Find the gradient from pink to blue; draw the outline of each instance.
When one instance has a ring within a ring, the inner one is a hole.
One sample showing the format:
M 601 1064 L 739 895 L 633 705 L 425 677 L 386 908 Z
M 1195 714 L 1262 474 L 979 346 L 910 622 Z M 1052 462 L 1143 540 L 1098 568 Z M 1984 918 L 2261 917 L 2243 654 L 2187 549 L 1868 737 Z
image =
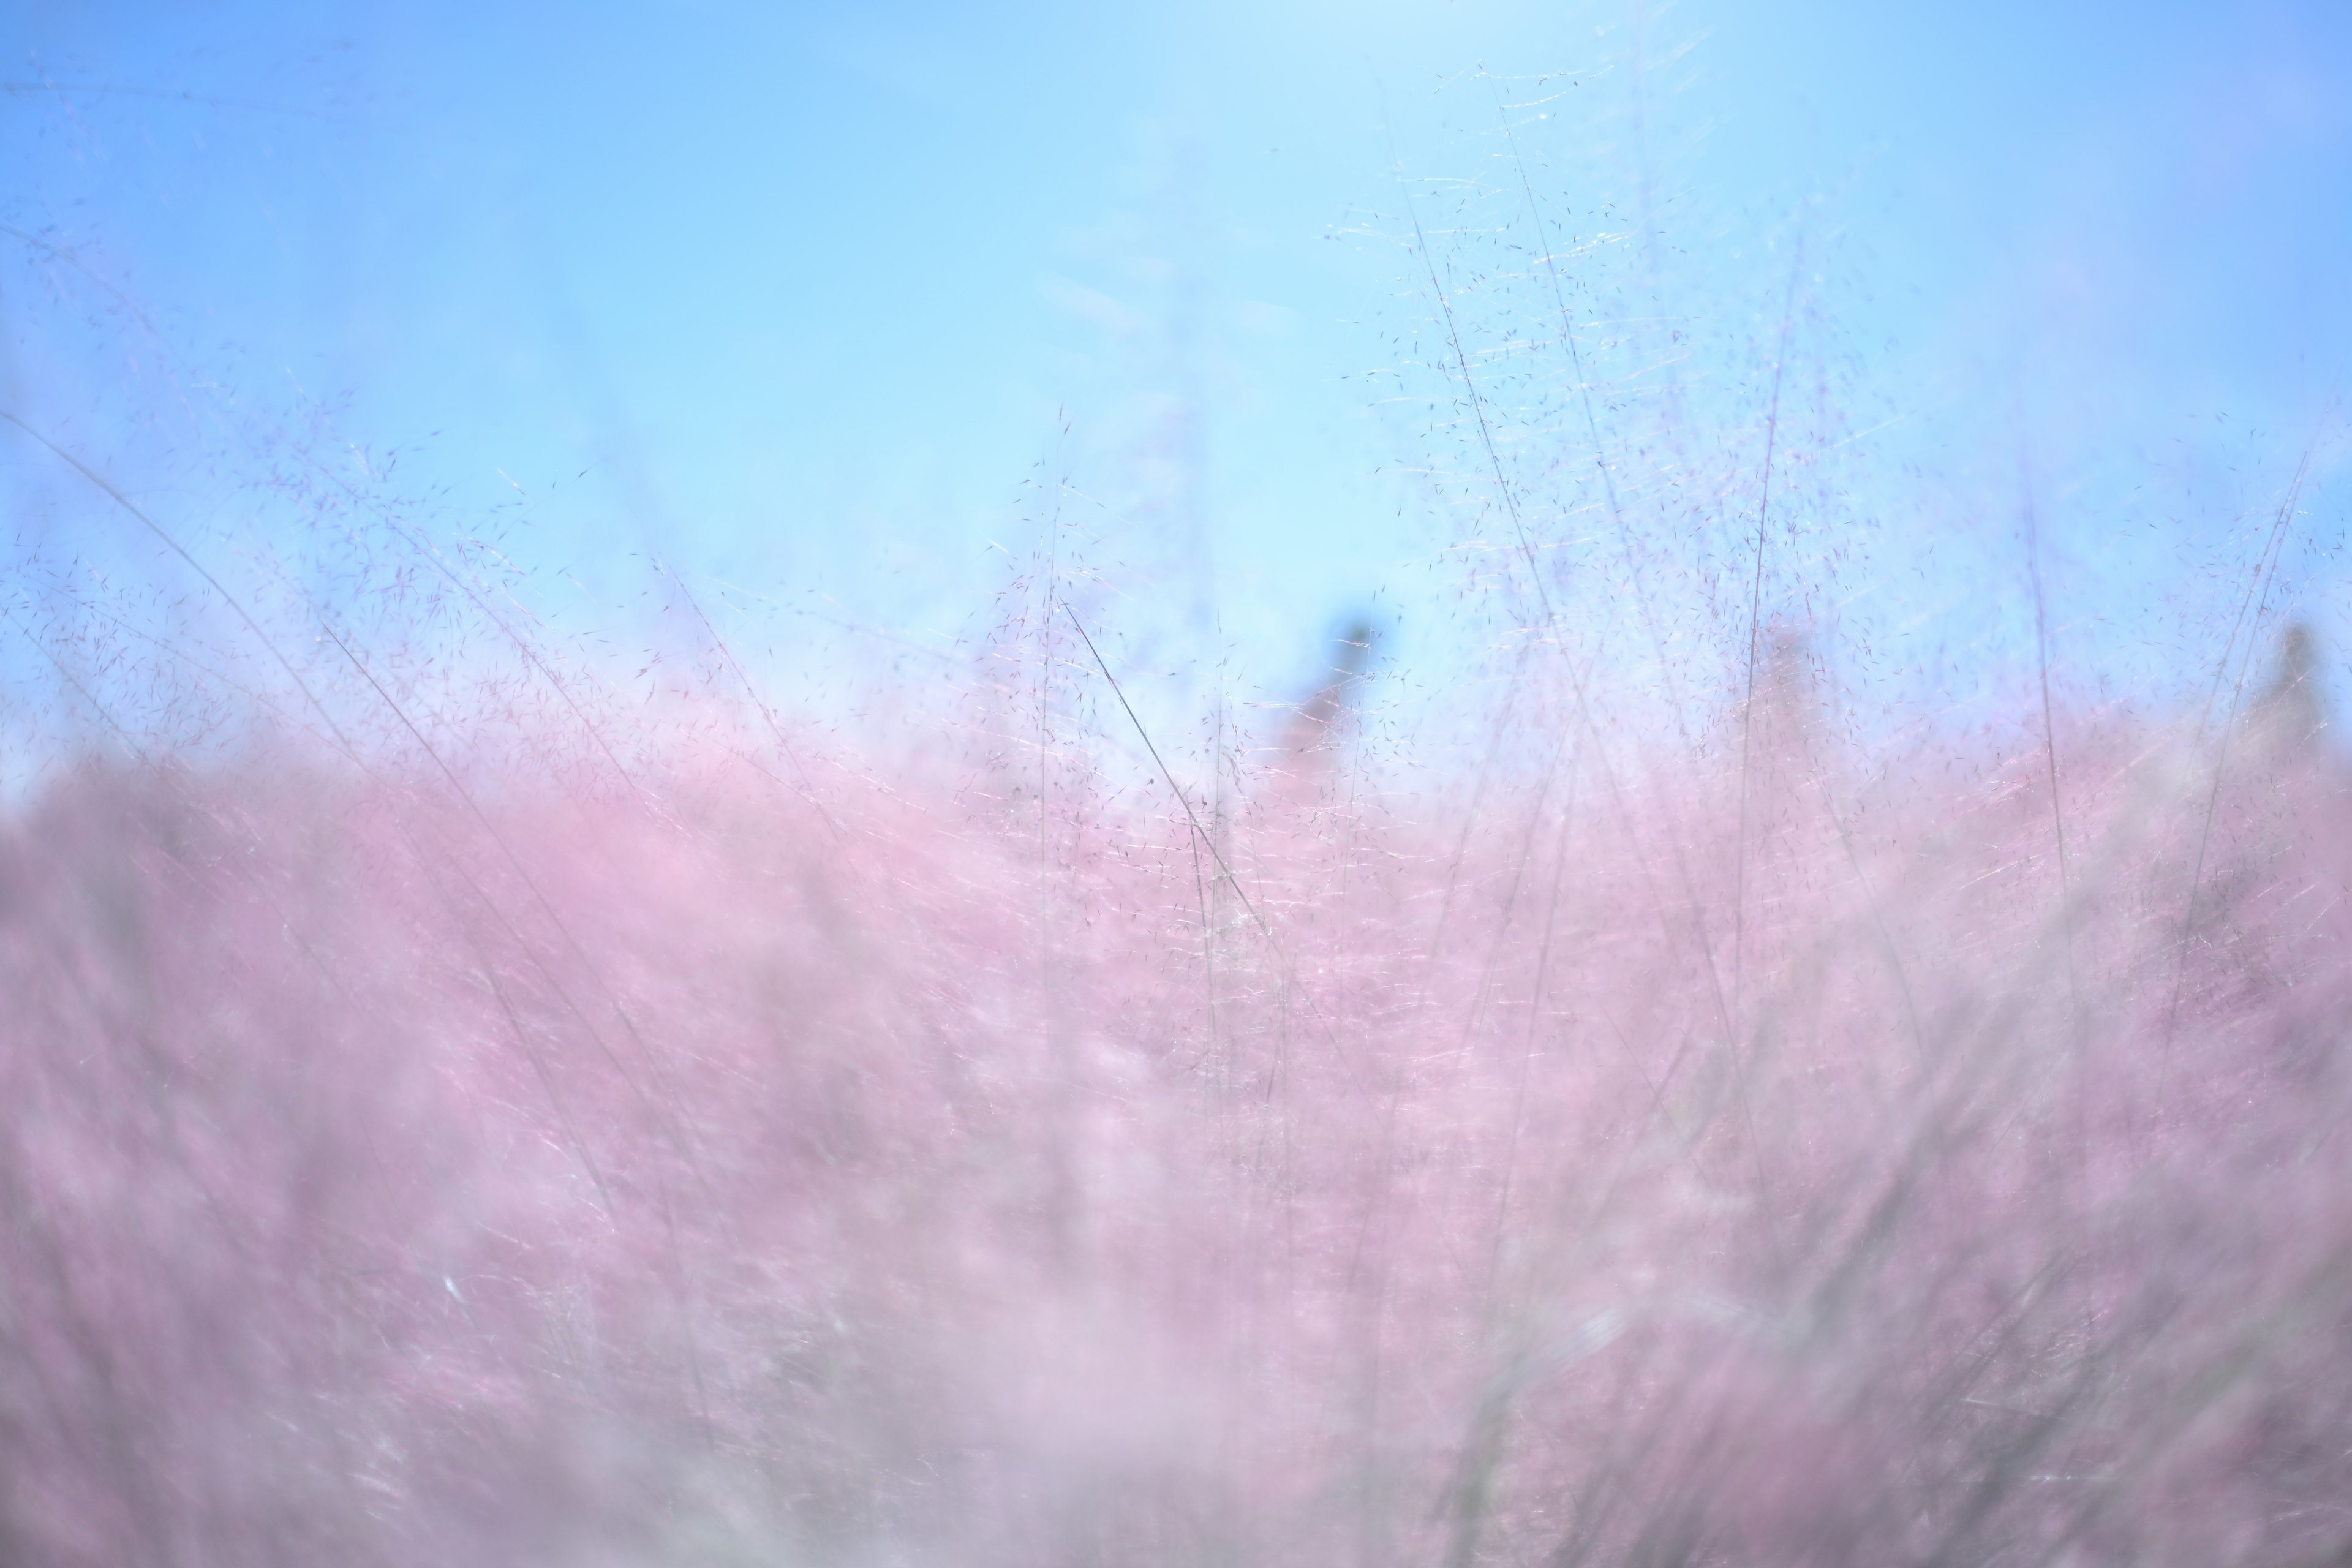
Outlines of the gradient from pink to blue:
M 2053 588 L 2078 657 L 2129 658 L 2131 605 L 2231 558 L 2242 512 L 2276 491 L 2352 366 L 2352 14 L 2333 4 L 1897 6 L 1839 0 L 1770 5 L 1266 4 L 1140 7 L 34 4 L 0 19 L 1 404 L 82 453 L 160 511 L 212 528 L 258 493 L 238 463 L 259 430 L 305 429 L 368 451 L 448 525 L 520 507 L 510 545 L 596 589 L 633 551 L 933 646 L 969 627 L 1036 521 L 1022 479 L 1060 461 L 1169 504 L 1127 521 L 1194 562 L 1241 667 L 1278 688 L 1303 664 L 1324 621 L 1402 584 L 1445 532 L 1392 471 L 1417 456 L 1362 374 L 1384 361 L 1379 317 L 1410 310 L 1411 258 L 1360 224 L 1397 208 L 1397 176 L 1482 172 L 1499 77 L 1557 73 L 1604 104 L 1559 133 L 1630 125 L 1634 78 L 1694 309 L 1753 283 L 1762 245 L 1812 195 L 1840 247 L 1838 320 L 1873 398 L 1896 412 L 1885 469 L 1945 499 L 1885 498 L 1936 573 L 1934 614 L 2007 592 L 2012 529 L 1971 516 L 1972 485 L 2009 465 L 2021 411 L 2048 488 Z M 24 540 L 98 542 L 121 524 L 9 432 L 0 468 Z M 2344 644 L 2340 444 L 2322 444 L 2292 587 Z M 1604 164 L 1622 148 L 1537 148 Z

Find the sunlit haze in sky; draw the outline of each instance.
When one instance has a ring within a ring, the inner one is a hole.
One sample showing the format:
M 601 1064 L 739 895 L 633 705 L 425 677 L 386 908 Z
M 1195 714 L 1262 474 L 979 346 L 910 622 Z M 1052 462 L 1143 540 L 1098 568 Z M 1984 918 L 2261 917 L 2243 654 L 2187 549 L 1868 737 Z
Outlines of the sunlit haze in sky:
M 1 19 L 0 404 L 163 514 L 213 530 L 244 508 L 268 531 L 273 442 L 344 451 L 450 530 L 499 516 L 509 552 L 597 598 L 650 554 L 771 607 L 932 649 L 965 636 L 1039 526 L 1040 477 L 1066 478 L 1101 542 L 1267 690 L 1296 683 L 1335 620 L 1375 601 L 1398 620 L 1398 658 L 1437 658 L 1431 560 L 1460 531 L 1412 477 L 1429 458 L 1424 425 L 1383 400 L 1400 325 L 1430 316 L 1407 219 L 1442 213 L 1448 180 L 1496 180 L 1505 114 L 1564 233 L 1633 235 L 1645 179 L 1675 309 L 1765 354 L 1793 245 L 1808 246 L 1849 429 L 1874 452 L 1891 556 L 1914 622 L 1962 625 L 2013 596 L 2020 463 L 2041 494 L 2057 616 L 2084 669 L 2137 658 L 2131 612 L 2249 552 L 2246 515 L 2276 502 L 2352 363 L 2352 13 L 2335 4 L 2084 5 L 1307 3 L 1168 6 L 65 5 L 32 0 Z M 19 536 L 104 548 L 122 522 L 42 450 L 5 429 L 0 465 Z M 2314 456 L 2294 591 L 2344 647 L 2340 442 Z

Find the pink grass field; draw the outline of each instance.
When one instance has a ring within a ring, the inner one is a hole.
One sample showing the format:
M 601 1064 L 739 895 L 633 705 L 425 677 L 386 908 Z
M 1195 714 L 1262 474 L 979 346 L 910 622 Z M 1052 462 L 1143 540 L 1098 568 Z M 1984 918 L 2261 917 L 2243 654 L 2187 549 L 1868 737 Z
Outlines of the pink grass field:
M 2056 805 L 2042 747 L 1875 774 L 1789 698 L 1699 757 L 1608 744 L 1563 699 L 1529 722 L 1531 762 L 1419 795 L 1362 788 L 1344 724 L 1211 807 L 1070 752 L 1044 795 L 983 765 L 945 784 L 834 768 L 811 783 L 684 740 L 638 761 L 627 790 L 281 750 L 85 763 L 13 810 L 0 842 L 0 1563 L 126 1564 L 2311 1564 L 2352 1563 L 2351 801 L 2293 691 L 2232 705 L 2201 740 L 2153 722 L 2074 716 Z
M 1165 9 L 1169 58 L 1069 53 L 1120 19 L 770 6 L 791 50 L 730 44 L 699 6 L 625 15 L 194 18 L 22 58 L 0 96 L 27 131 L 0 236 L 0 486 L 11 509 L 0 613 L 0 1568 L 2352 1568 L 2352 750 L 2328 708 L 2347 628 L 2339 142 L 2326 51 L 2281 18 L 1764 15 L 1735 29 L 1652 5 L 1528 12 L 1526 75 L 1465 6 Z M 1278 667 L 1329 616 L 1348 628 L 1317 676 Z M 47 33 L 100 36 L 80 7 L 33 7 Z M 1444 22 L 1395 74 L 1368 49 Z M 2149 61 L 2228 35 L 2176 80 Z

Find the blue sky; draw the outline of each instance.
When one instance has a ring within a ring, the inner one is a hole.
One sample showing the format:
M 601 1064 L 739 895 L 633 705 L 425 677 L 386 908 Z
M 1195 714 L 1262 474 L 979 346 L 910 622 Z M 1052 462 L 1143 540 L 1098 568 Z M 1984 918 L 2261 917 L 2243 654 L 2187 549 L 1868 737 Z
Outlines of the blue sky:
M 771 605 L 808 607 L 929 646 L 971 631 L 1046 511 L 1028 479 L 1068 474 L 1123 591 L 1210 607 L 1229 656 L 1270 690 L 1296 681 L 1330 621 L 1382 595 L 1426 656 L 1435 552 L 1477 525 L 1420 479 L 1431 438 L 1388 399 L 1400 333 L 1433 319 L 1403 226 L 1407 194 L 1465 267 L 1481 254 L 1451 179 L 1497 181 L 1497 102 L 1532 103 L 1516 134 L 1557 224 L 1632 233 L 1637 167 L 1648 173 L 1664 284 L 1730 418 L 1755 421 L 1789 248 L 1804 233 L 1817 363 L 1858 435 L 1850 504 L 1877 519 L 1890 626 L 2016 626 L 2013 519 L 1993 516 L 2029 448 L 2061 621 L 2083 668 L 2196 662 L 2199 620 L 2249 553 L 2246 512 L 2281 487 L 2352 364 L 2352 25 L 2334 4 L 1899 6 L 1827 0 L 1776 5 L 1261 4 L 1147 7 L 46 5 L 0 19 L 2 402 L 164 513 L 219 542 L 269 531 L 273 442 L 354 448 L 437 530 L 496 526 L 518 561 L 609 595 L 646 552 Z M 0 471 L 37 542 L 104 555 L 124 526 L 11 434 Z M 2342 635 L 2340 440 L 2323 441 L 2289 586 Z M 2159 636 L 2133 617 L 2160 600 L 2189 618 Z

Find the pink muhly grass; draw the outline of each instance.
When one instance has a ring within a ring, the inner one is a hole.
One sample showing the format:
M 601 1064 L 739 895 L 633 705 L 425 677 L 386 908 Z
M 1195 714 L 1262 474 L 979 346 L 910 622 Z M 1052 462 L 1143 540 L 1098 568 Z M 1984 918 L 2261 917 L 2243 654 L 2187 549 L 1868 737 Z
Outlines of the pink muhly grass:
M 678 750 L 642 769 L 643 795 L 461 787 L 430 768 L 323 771 L 291 758 L 84 767 L 18 813 L 0 855 L 10 1121 L 0 1155 L 0 1525 L 12 1560 L 66 1563 L 656 1561 L 1713 1563 L 2318 1563 L 2351 1541 L 2352 1317 L 2345 794 L 2332 760 L 2252 725 L 2216 798 L 2193 925 L 2182 930 L 2207 778 L 2164 736 L 2120 723 L 2072 751 L 2065 801 L 2074 858 L 2062 893 L 2037 751 L 1976 781 L 1864 779 L 1795 714 L 1759 709 L 1746 778 L 1557 743 L 1530 777 L 1497 780 L 1466 835 L 1439 810 L 1279 793 L 1210 821 L 1079 769 L 1063 775 L 1047 859 L 1034 813 L 990 785 L 802 794 L 726 756 Z

